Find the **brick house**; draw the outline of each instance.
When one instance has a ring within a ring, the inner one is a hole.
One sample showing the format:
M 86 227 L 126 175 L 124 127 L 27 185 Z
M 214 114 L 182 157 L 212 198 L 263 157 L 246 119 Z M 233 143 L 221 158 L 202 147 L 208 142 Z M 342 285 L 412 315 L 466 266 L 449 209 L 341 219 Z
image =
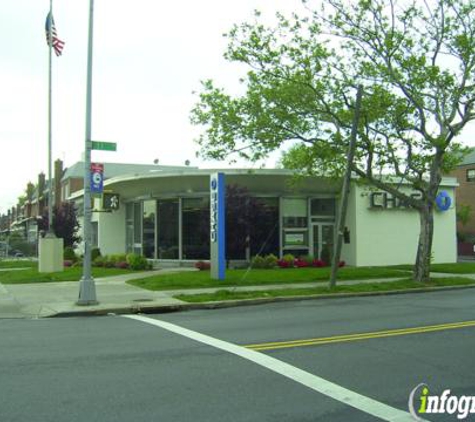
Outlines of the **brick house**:
M 459 185 L 456 189 L 456 197 L 457 211 L 460 211 L 463 206 L 468 206 L 471 208 L 469 221 L 464 225 L 459 221 L 457 223 L 457 233 L 467 236 L 473 236 L 475 241 L 475 149 L 468 154 L 460 165 L 455 170 L 450 173 L 450 177 L 456 177 Z

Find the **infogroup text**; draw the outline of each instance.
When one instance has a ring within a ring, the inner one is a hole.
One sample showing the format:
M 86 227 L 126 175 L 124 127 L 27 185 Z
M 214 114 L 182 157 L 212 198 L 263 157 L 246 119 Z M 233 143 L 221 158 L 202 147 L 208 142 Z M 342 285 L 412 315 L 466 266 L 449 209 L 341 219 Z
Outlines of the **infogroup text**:
M 468 415 L 475 413 L 475 396 L 459 396 L 451 394 L 451 389 L 446 389 L 439 395 L 430 395 L 428 384 L 421 383 L 411 391 L 408 406 L 411 414 L 415 420 L 421 420 L 426 414 L 442 414 L 455 415 L 458 420 L 466 419 Z

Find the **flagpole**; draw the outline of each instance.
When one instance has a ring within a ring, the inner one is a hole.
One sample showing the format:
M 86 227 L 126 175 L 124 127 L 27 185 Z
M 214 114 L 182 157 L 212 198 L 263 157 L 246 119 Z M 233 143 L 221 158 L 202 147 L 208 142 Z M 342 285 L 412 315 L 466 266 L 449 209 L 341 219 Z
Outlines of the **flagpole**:
M 89 21 L 88 46 L 87 67 L 86 115 L 85 151 L 84 164 L 84 201 L 83 230 L 84 246 L 83 269 L 83 275 L 80 281 L 79 295 L 77 305 L 93 305 L 97 304 L 95 283 L 92 277 L 91 262 L 91 216 L 92 212 L 91 207 L 90 176 L 91 150 L 91 132 L 92 86 L 93 39 L 93 17 L 94 1 L 90 0 Z
M 48 183 L 49 187 L 48 192 L 48 220 L 47 231 L 48 237 L 54 237 L 54 232 L 52 228 L 53 214 L 53 198 L 52 175 L 52 65 L 53 33 L 52 25 L 53 13 L 53 0 L 50 0 L 49 23 L 49 29 L 48 33 L 49 43 L 49 67 L 48 84 L 49 88 L 48 97 Z
M 48 192 L 48 215 L 47 232 L 45 236 L 39 239 L 38 246 L 38 271 L 41 273 L 56 272 L 63 271 L 63 239 L 56 237 L 53 228 L 53 202 L 54 192 L 52 178 L 52 49 L 54 48 L 60 52 L 62 47 L 62 42 L 54 35 L 52 8 L 52 0 L 50 0 L 50 9 L 45 24 L 45 28 L 47 32 L 47 41 L 49 46 L 48 93 L 48 183 L 49 187 Z

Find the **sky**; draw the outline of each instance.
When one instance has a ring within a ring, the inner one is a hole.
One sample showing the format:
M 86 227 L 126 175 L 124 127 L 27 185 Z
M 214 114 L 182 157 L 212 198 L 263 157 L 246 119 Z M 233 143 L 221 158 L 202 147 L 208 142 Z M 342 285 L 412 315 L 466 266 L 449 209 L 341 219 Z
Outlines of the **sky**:
M 201 167 L 218 167 L 223 164 L 199 161 L 195 156 L 198 146 L 194 141 L 202 130 L 189 123 L 190 110 L 196 102 L 201 80 L 214 79 L 218 84 L 231 90 L 238 89 L 238 79 L 246 70 L 223 59 L 226 43 L 223 36 L 234 24 L 252 20 L 254 10 L 260 10 L 270 22 L 276 11 L 289 13 L 302 7 L 300 0 L 241 0 L 237 1 L 203 0 L 162 1 L 158 0 L 94 0 L 94 32 L 92 117 L 92 140 L 117 142 L 117 152 L 92 151 L 92 161 L 152 164 L 156 158 L 162 165 L 183 165 L 186 160 Z M 0 214 L 7 212 L 25 191 L 28 182 L 37 183 L 38 173 L 44 172 L 48 178 L 48 48 L 46 44 L 45 19 L 49 9 L 49 0 L 3 0 L 0 18 L 0 141 L 1 149 L 0 172 Z M 52 111 L 52 157 L 62 159 L 66 168 L 80 160 L 84 150 L 85 132 L 87 55 L 89 0 L 53 0 L 53 11 L 58 37 L 66 43 L 61 57 L 53 56 Z
M 247 69 L 239 65 L 227 62 L 223 57 L 227 42 L 223 36 L 233 25 L 253 20 L 253 10 L 260 10 L 269 24 L 277 11 L 287 14 L 302 11 L 301 0 L 198 0 L 167 1 L 157 0 L 95 0 L 92 117 L 92 140 L 117 142 L 117 152 L 92 151 L 92 161 L 152 164 L 157 158 L 162 165 L 183 165 L 188 159 L 192 165 L 220 168 L 226 164 L 199 161 L 195 155 L 199 147 L 194 141 L 204 129 L 190 124 L 190 111 L 196 102 L 201 80 L 212 78 L 229 92 L 239 92 L 239 79 Z M 3 0 L 0 18 L 0 214 L 7 212 L 25 191 L 28 182 L 36 183 L 39 172 L 48 173 L 48 50 L 44 28 L 50 0 Z M 80 160 L 84 150 L 86 105 L 86 85 L 89 0 L 54 0 L 53 9 L 58 37 L 66 42 L 62 57 L 53 57 L 53 93 L 52 156 L 63 160 L 66 168 Z M 465 145 L 475 146 L 475 124 L 471 124 L 462 135 Z M 267 160 L 266 166 L 273 166 L 280 155 L 276 154 Z M 241 162 L 240 166 L 252 166 Z

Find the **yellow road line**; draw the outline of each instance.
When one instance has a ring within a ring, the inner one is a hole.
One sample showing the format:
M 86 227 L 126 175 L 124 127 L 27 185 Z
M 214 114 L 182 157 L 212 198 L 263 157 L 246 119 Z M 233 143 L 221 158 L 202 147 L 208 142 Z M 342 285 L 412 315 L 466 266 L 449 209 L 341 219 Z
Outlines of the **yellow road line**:
M 475 321 L 465 321 L 461 322 L 449 323 L 444 324 L 418 327 L 408 328 L 362 333 L 342 335 L 327 337 L 296 340 L 290 341 L 272 342 L 246 345 L 245 347 L 254 350 L 258 351 L 279 349 L 327 344 L 362 340 L 388 337 L 433 332 L 460 328 L 471 327 L 475 326 Z

